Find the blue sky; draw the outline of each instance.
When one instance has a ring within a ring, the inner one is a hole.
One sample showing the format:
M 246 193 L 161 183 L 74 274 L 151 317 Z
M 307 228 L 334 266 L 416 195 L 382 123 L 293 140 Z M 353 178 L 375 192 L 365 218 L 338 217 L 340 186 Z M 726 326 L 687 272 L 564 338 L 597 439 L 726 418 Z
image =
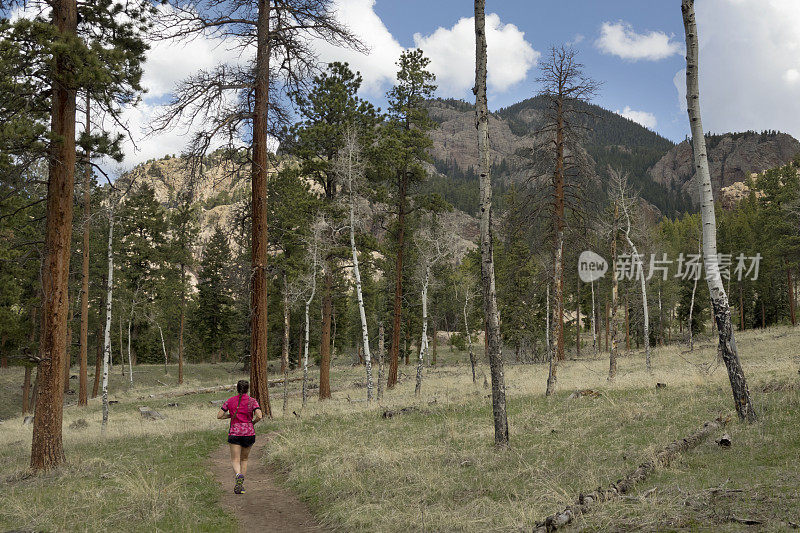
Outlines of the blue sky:
M 679 0 L 488 0 L 486 5 L 489 52 L 489 93 L 491 109 L 507 106 L 537 94 L 537 63 L 550 46 L 573 42 L 588 75 L 604 84 L 594 102 L 639 122 L 673 140 L 682 141 L 688 132 L 688 120 L 682 107 L 684 88 L 684 39 Z M 800 0 L 696 0 L 701 49 L 701 102 L 705 130 L 715 132 L 774 129 L 800 137 Z M 474 48 L 473 3 L 465 0 L 333 0 L 339 18 L 371 49 L 368 55 L 336 48 L 317 40 L 313 44 L 321 62 L 347 61 L 364 76 L 362 95 L 384 108 L 384 93 L 391 88 L 397 69 L 394 63 L 405 48 L 421 47 L 432 60 L 431 68 L 437 75 L 441 96 L 473 100 L 470 90 L 474 82 Z M 211 37 L 186 43 L 155 42 L 148 56 L 143 83 L 149 90 L 140 106 L 125 113 L 131 130 L 140 131 L 156 113 L 177 82 L 200 69 L 207 69 L 221 63 L 247 62 L 251 50 L 242 55 Z M 139 137 L 136 150 L 126 143 L 126 168 L 150 158 L 182 152 L 190 129 L 181 128 L 158 137 Z
M 684 58 L 680 53 L 658 61 L 633 61 L 602 53 L 595 45 L 604 22 L 627 22 L 637 33 L 664 32 L 682 46 L 683 29 L 679 2 L 656 0 L 569 0 L 558 2 L 537 2 L 521 0 L 488 0 L 486 13 L 497 13 L 503 22 L 516 25 L 525 34 L 525 38 L 537 51 L 544 52 L 551 46 L 580 40 L 575 46 L 588 75 L 604 84 L 594 102 L 613 111 L 628 108 L 646 111 L 656 116 L 658 133 L 674 140 L 682 140 L 688 130 L 684 113 L 678 105 L 678 97 L 673 81 L 676 72 L 684 67 Z M 412 47 L 414 33 L 431 34 L 440 26 L 452 26 L 459 17 L 472 17 L 472 3 L 461 0 L 439 0 L 434 2 L 421 0 L 376 0 L 375 10 L 391 32 L 403 46 Z M 525 80 L 502 94 L 494 94 L 491 103 L 493 108 L 503 107 L 534 95 L 538 89 L 535 79 L 537 74 L 534 68 Z

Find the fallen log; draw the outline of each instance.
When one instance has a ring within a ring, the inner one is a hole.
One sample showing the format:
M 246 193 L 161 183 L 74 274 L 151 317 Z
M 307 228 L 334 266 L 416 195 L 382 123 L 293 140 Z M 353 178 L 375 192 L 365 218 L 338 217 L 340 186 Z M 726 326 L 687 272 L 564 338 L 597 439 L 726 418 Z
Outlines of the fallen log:
M 731 415 L 721 416 L 714 420 L 705 422 L 702 427 L 687 437 L 674 441 L 656 453 L 653 458 L 643 463 L 639 467 L 605 489 L 601 487 L 588 494 L 580 494 L 576 502 L 536 523 L 533 529 L 535 533 L 551 532 L 559 529 L 569 524 L 577 517 L 590 511 L 594 505 L 620 497 L 629 491 L 635 484 L 644 480 L 654 472 L 659 466 L 665 467 L 681 453 L 689 450 L 699 445 L 714 431 L 723 428 L 731 419 Z

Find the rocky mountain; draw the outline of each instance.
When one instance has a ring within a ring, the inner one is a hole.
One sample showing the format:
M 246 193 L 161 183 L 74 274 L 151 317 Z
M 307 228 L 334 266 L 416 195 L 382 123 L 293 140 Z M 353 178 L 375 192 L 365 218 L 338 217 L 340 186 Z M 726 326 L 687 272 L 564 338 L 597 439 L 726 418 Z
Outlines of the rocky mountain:
M 694 174 L 691 145 L 686 141 L 676 144 L 632 121 L 595 105 L 580 105 L 587 134 L 584 145 L 593 167 L 586 178 L 603 188 L 608 165 L 629 173 L 629 183 L 640 192 L 642 198 L 667 216 L 693 210 Z M 428 186 L 467 213 L 474 213 L 477 208 L 477 188 L 474 113 L 474 106 L 464 101 L 438 99 L 430 103 L 429 114 L 440 126 L 430 134 L 434 143 L 431 153 L 438 176 L 434 176 Z M 709 159 L 715 191 L 744 180 L 752 174 L 786 164 L 800 154 L 800 142 L 788 134 L 776 132 L 746 132 L 707 136 Z M 532 175 L 531 162 L 523 153 L 534 144 L 534 138 L 545 123 L 546 99 L 536 97 L 497 111 L 490 116 L 490 131 L 494 172 L 498 185 L 497 198 L 510 183 L 519 183 Z
M 584 145 L 589 168 L 585 177 L 602 197 L 606 171 L 609 166 L 628 172 L 630 182 L 649 206 L 651 212 L 672 215 L 693 209 L 691 201 L 694 174 L 691 145 L 685 141 L 677 145 L 636 123 L 600 107 L 588 104 L 581 106 L 583 125 L 588 132 Z M 436 99 L 430 102 L 429 113 L 439 126 L 431 133 L 432 140 L 430 178 L 422 187 L 422 192 L 437 192 L 457 208 L 450 216 L 465 249 L 473 246 L 477 236 L 477 224 L 474 216 L 478 208 L 477 160 L 473 105 L 464 101 Z M 800 154 L 800 142 L 787 134 L 775 132 L 708 135 L 707 140 L 713 182 L 717 195 L 725 188 L 726 198 L 743 194 L 735 184 L 755 173 L 786 164 Z M 498 207 L 502 211 L 503 194 L 510 184 L 525 181 L 534 172 L 527 152 L 544 123 L 547 103 L 542 97 L 536 97 L 497 111 L 490 116 L 490 131 Z M 243 162 L 232 162 L 220 151 L 207 158 L 199 171 L 200 179 L 192 181 L 194 200 L 200 204 L 201 242 L 209 239 L 215 224 L 229 227 L 233 224 L 236 206 L 249 197 L 249 166 Z M 189 185 L 190 170 L 184 158 L 167 157 L 142 163 L 121 179 L 151 184 L 158 200 L 168 208 L 175 203 L 177 194 Z M 364 209 L 379 210 L 381 206 L 367 205 Z M 292 164 L 283 155 L 280 164 Z
M 773 132 L 746 132 L 720 135 L 710 135 L 706 136 L 709 164 L 715 194 L 719 194 L 722 189 L 744 181 L 752 175 L 768 169 L 785 165 L 800 154 L 800 141 L 785 133 Z M 668 188 L 681 191 L 694 199 L 695 191 L 693 153 L 690 141 L 685 141 L 671 148 L 647 173 L 652 180 Z

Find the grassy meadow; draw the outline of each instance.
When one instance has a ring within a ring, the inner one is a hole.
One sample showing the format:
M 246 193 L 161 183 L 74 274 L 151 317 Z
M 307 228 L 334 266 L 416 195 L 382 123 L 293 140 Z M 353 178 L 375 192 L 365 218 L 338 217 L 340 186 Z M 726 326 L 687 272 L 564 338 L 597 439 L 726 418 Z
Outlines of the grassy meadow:
M 544 365 L 506 364 L 511 448 L 499 451 L 494 448 L 490 398 L 482 377 L 473 385 L 466 355 L 440 346 L 438 366 L 426 368 L 421 397 L 414 397 L 414 366 L 401 366 L 401 383 L 378 403 L 366 404 L 363 369 L 349 366 L 350 357 L 342 354 L 332 373 L 333 399 L 322 403 L 313 396 L 304 410 L 299 399 L 300 382 L 291 383 L 288 414 L 282 414 L 282 386 L 270 388 L 274 418 L 258 428 L 258 433 L 280 430 L 268 448 L 268 460 L 277 466 L 281 481 L 307 502 L 322 524 L 336 531 L 521 531 L 574 500 L 579 493 L 617 480 L 669 442 L 691 433 L 705 421 L 733 411 L 729 381 L 711 340 L 701 338 L 692 354 L 679 345 L 653 349 L 653 375 L 646 373 L 642 352 L 620 357 L 617 380 L 608 383 L 606 354 L 562 363 L 556 396 L 544 398 L 547 369 Z M 175 383 L 175 367 L 139 366 L 133 388 L 114 370 L 111 386 L 111 421 L 105 436 L 100 432 L 100 402 L 93 399 L 87 409 L 68 404 L 63 415 L 67 466 L 43 476 L 29 477 L 27 469 L 32 427 L 23 425 L 19 409 L 21 368 L 0 372 L 0 507 L 0 530 L 235 531 L 233 519 L 218 504 L 218 489 L 205 464 L 209 453 L 224 442 L 226 425 L 214 419 L 216 408 L 209 401 L 226 397 L 226 392 L 168 398 L 157 396 L 175 389 L 160 383 Z M 734 420 L 726 429 L 734 443 L 729 449 L 717 446 L 712 438 L 659 471 L 622 500 L 602 504 L 575 524 L 586 531 L 635 530 L 783 531 L 800 522 L 800 374 L 799 333 L 786 327 L 737 334 L 742 362 L 761 421 L 749 427 Z M 187 365 L 185 390 L 237 381 L 241 376 L 228 365 Z M 145 404 L 167 416 L 163 421 L 142 421 L 137 408 Z M 381 416 L 384 410 L 413 406 L 415 411 L 386 420 Z M 593 389 L 597 397 L 568 398 L 577 389 Z

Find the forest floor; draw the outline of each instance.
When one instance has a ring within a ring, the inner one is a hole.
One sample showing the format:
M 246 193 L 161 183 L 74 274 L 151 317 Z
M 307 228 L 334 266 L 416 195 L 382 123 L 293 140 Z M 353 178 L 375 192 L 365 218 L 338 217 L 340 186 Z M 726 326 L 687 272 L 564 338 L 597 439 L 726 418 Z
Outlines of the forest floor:
M 325 529 L 342 531 L 519 531 L 572 502 L 578 494 L 616 481 L 671 441 L 688 435 L 706 421 L 734 410 L 725 367 L 717 362 L 714 341 L 703 338 L 691 354 L 679 345 L 653 349 L 653 374 L 647 374 L 641 351 L 620 358 L 617 379 L 607 382 L 607 354 L 563 362 L 555 397 L 545 398 L 546 365 L 506 364 L 511 447 L 501 451 L 494 449 L 490 399 L 481 375 L 489 372 L 484 362 L 475 385 L 464 355 L 439 346 L 440 366 L 426 369 L 421 396 L 414 397 L 414 366 L 401 366 L 401 384 L 368 406 L 362 368 L 350 367 L 344 355 L 332 370 L 333 399 L 321 403 L 314 396 L 303 410 L 297 381 L 289 384 L 289 409 L 282 413 L 281 386 L 270 388 L 274 418 L 258 426 L 259 435 L 273 434 L 264 448 L 265 471 L 283 490 L 292 490 Z M 216 406 L 210 402 L 228 397 L 225 392 L 167 398 L 158 395 L 175 390 L 175 367 L 141 366 L 135 369 L 133 388 L 115 369 L 111 384 L 112 412 L 107 432 L 100 434 L 100 402 L 93 399 L 87 409 L 68 404 L 64 413 L 64 443 L 68 464 L 54 472 L 31 478 L 27 472 L 31 431 L 19 415 L 21 368 L 0 371 L 0 433 L 0 530 L 237 531 L 235 512 L 224 500 L 230 487 L 220 486 L 208 464 L 224 450 L 225 424 L 215 419 Z M 754 426 L 733 421 L 725 430 L 733 440 L 730 449 L 717 446 L 712 438 L 656 473 L 620 500 L 599 505 L 575 524 L 586 531 L 645 530 L 784 531 L 800 523 L 800 351 L 800 330 L 774 328 L 737 334 L 742 361 L 760 419 Z M 234 382 L 242 376 L 227 365 L 187 365 L 184 390 Z M 142 420 L 137 407 L 145 405 L 166 415 L 166 420 Z M 383 410 L 415 407 L 409 414 L 384 419 Z M 593 389 L 598 395 L 569 398 L 576 389 Z

